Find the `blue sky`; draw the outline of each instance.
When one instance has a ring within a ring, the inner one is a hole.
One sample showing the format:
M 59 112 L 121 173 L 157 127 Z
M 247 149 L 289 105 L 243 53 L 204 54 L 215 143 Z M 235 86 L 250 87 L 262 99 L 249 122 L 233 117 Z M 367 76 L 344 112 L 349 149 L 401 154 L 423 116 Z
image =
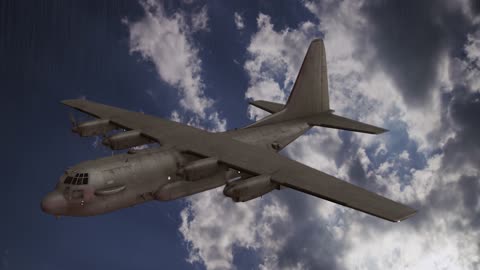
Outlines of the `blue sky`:
M 150 269 L 477 269 L 480 265 L 479 249 L 480 225 L 478 116 L 480 112 L 480 8 L 474 1 L 449 2 L 381 1 L 263 1 L 151 1 L 79 1 L 75 2 L 1 1 L 0 6 L 0 78 L 4 148 L 1 211 L 5 214 L 0 226 L 0 269 L 82 269 L 87 268 Z M 399 224 L 393 224 L 290 190 L 278 191 L 248 203 L 234 204 L 217 189 L 168 203 L 154 202 L 96 217 L 56 219 L 41 212 L 39 205 L 41 198 L 52 189 L 65 168 L 87 159 L 93 159 L 112 154 L 110 150 L 96 145 L 96 138 L 80 138 L 71 133 L 67 109 L 58 102 L 63 99 L 84 97 L 99 102 L 173 119 L 206 129 L 219 131 L 243 126 L 261 117 L 262 113 L 247 107 L 248 99 L 286 100 L 310 40 L 323 37 L 326 44 L 331 106 L 340 114 L 388 128 L 390 132 L 379 137 L 325 129 L 314 129 L 284 150 L 282 154 L 419 209 L 417 216 Z

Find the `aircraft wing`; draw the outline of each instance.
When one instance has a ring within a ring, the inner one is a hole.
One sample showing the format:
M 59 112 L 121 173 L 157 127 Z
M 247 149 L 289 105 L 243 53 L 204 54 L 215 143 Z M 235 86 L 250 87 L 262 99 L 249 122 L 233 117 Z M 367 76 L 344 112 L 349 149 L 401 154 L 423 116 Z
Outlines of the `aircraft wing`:
M 215 156 L 222 162 L 235 169 L 247 172 L 254 175 L 270 175 L 272 181 L 284 186 L 339 204 L 343 205 L 374 216 L 394 222 L 398 222 L 407 218 L 416 213 L 414 209 L 381 196 L 300 163 L 268 150 L 232 140 L 221 138 L 217 138 L 213 144 L 199 144 L 193 143 L 184 145 L 185 150 L 205 156 Z
M 92 102 L 85 100 L 67 100 L 61 102 L 66 105 L 77 109 L 93 116 L 103 119 L 107 119 L 113 124 L 126 129 L 138 130 L 143 135 L 162 144 L 171 145 L 181 151 L 195 154 L 201 157 L 213 157 L 232 168 L 255 175 L 269 175 L 272 181 L 286 187 L 292 188 L 372 215 L 394 222 L 400 221 L 407 218 L 417 212 L 409 207 L 393 201 L 344 181 L 287 158 L 272 151 L 242 142 L 236 140 L 222 133 L 212 133 L 160 118 Z
M 107 119 L 112 124 L 127 130 L 136 130 L 140 131 L 142 135 L 159 143 L 165 145 L 174 145 L 182 134 L 188 134 L 205 133 L 204 131 L 185 125 L 172 121 L 137 112 L 134 112 L 119 108 L 93 102 L 81 99 L 73 99 L 71 100 L 63 100 L 62 103 L 68 106 L 100 119 Z

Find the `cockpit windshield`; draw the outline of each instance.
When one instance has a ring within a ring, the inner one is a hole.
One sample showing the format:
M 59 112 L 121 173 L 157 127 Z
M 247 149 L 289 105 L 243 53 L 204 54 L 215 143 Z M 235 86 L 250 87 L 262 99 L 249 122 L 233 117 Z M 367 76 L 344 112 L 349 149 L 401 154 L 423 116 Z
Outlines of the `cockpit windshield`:
M 76 173 L 75 177 L 69 176 L 68 175 L 64 181 L 64 184 L 79 185 L 84 185 L 88 184 L 88 180 L 89 176 L 88 173 Z

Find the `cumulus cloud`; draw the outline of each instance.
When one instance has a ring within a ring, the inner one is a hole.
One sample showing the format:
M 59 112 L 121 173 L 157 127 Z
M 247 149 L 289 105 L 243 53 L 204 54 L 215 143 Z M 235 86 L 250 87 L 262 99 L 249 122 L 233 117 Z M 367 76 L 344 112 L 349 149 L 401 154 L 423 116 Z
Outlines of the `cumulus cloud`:
M 194 200 L 205 200 L 201 207 L 191 205 L 182 212 L 182 232 L 191 247 L 191 257 L 212 269 L 233 267 L 234 246 L 257 251 L 260 256 L 260 267 L 281 269 L 476 269 L 480 267 L 478 239 L 480 235 L 480 203 L 477 197 L 480 192 L 478 165 L 480 161 L 479 129 L 476 123 L 480 99 L 475 81 L 473 73 L 478 72 L 478 35 L 469 16 L 456 4 L 441 2 L 433 8 L 424 4 L 349 1 L 319 3 L 308 1 L 304 5 L 319 18 L 319 25 L 304 21 L 295 28 L 274 28 L 269 16 L 259 13 L 257 20 L 258 31 L 252 35 L 244 68 L 250 79 L 246 98 L 285 102 L 310 40 L 320 34 L 324 35 L 327 52 L 331 103 L 340 114 L 379 125 L 385 124 L 392 132 L 377 137 L 320 129 L 311 131 L 283 151 L 294 159 L 419 209 L 417 215 L 399 224 L 388 223 L 340 206 L 289 190 L 276 191 L 259 200 L 229 208 L 229 201 L 221 201 L 219 191 L 200 194 Z M 230 228 L 214 218 L 237 216 L 245 217 Z M 273 243 L 259 234 L 263 225 L 268 226 L 270 235 L 281 236 L 282 241 Z M 281 209 L 273 218 L 265 219 L 262 213 L 271 206 Z M 221 245 L 215 245 L 209 235 L 200 232 L 212 232 L 220 238 Z M 398 16 L 398 10 L 405 10 L 410 15 Z M 260 117 L 256 112 L 249 112 L 252 119 Z M 237 239 L 229 229 L 240 234 L 242 239 Z
M 300 65 L 306 51 L 306 45 L 314 35 L 314 25 L 310 22 L 305 22 L 300 25 L 298 29 L 286 29 L 280 32 L 274 30 L 270 17 L 264 14 L 260 13 L 257 19 L 257 26 L 259 30 L 252 38 L 247 50 L 249 57 L 243 66 L 250 78 L 248 90 L 247 88 L 246 97 L 252 99 L 262 99 L 276 102 L 285 103 L 286 99 L 286 93 L 290 91 L 295 79 Z M 251 119 L 257 119 L 265 115 L 259 111 L 253 108 L 249 108 L 248 114 Z
M 125 21 L 129 28 L 130 38 L 130 51 L 141 55 L 144 59 L 153 62 L 160 78 L 178 90 L 180 98 L 179 103 L 186 112 L 191 114 L 187 122 L 194 123 L 207 122 L 212 119 L 220 121 L 213 124 L 215 130 L 224 128 L 225 120 L 216 115 L 212 115 L 214 101 L 205 95 L 204 90 L 205 86 L 202 80 L 201 60 L 198 55 L 199 49 L 194 45 L 192 34 L 195 31 L 207 29 L 208 16 L 206 5 L 199 12 L 192 15 L 192 25 L 187 24 L 186 14 L 178 11 L 171 15 L 167 15 L 161 3 L 152 0 L 141 2 L 146 16 L 135 22 Z
M 480 31 L 475 31 L 477 32 L 467 34 L 467 42 L 464 47 L 464 52 L 466 56 L 464 59 L 456 58 L 452 60 L 451 67 L 453 71 L 454 80 L 458 82 L 464 82 L 463 85 L 467 87 L 469 91 L 476 92 L 480 92 Z
M 244 24 L 244 20 L 242 16 L 237 12 L 235 12 L 234 15 L 234 21 L 235 25 L 238 30 L 242 30 L 245 26 Z
M 258 250 L 260 246 L 268 246 L 273 249 L 282 244 L 283 240 L 275 237 L 274 232 L 271 228 L 272 225 L 286 219 L 286 209 L 281 205 L 274 203 L 263 204 L 265 199 L 260 199 L 240 204 L 235 203 L 223 195 L 221 188 L 193 196 L 188 199 L 188 205 L 181 213 L 182 224 L 179 230 L 189 245 L 189 262 L 203 262 L 208 269 L 232 269 L 233 249 L 238 246 L 245 249 Z M 268 253 L 267 257 L 275 256 L 275 253 Z M 255 212 L 254 209 L 262 209 Z M 267 259 L 266 263 L 272 259 Z
M 182 98 L 180 103 L 186 110 L 190 110 L 202 116 L 205 116 L 205 109 L 211 105 L 212 101 L 206 97 L 203 92 L 203 85 L 200 77 L 201 61 L 197 55 L 197 50 L 189 41 L 184 17 L 180 14 L 176 13 L 171 17 L 167 17 L 162 6 L 155 2 L 142 2 L 146 13 L 144 18 L 136 22 L 128 23 L 130 30 L 130 46 L 131 52 L 136 52 L 142 55 L 145 59 L 150 60 L 155 64 L 159 76 L 165 81 L 173 86 L 177 87 L 181 92 Z
M 209 31 L 208 24 L 208 19 L 207 6 L 203 6 L 200 10 L 199 12 L 193 14 L 192 17 L 192 30 L 195 31 Z

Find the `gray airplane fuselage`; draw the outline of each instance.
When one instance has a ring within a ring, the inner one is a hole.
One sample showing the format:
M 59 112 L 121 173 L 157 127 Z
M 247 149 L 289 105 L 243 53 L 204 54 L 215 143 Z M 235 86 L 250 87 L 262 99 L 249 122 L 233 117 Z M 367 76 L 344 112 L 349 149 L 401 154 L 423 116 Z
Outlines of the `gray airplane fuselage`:
M 124 208 L 155 199 L 162 201 L 172 200 L 214 188 L 225 184 L 228 178 L 234 178 L 234 172 L 222 166 L 210 167 L 209 171 L 194 179 L 186 180 L 180 169 L 185 165 L 194 161 L 195 157 L 170 149 L 154 148 L 141 150 L 83 162 L 68 169 L 60 178 L 55 190 L 46 195 L 41 204 L 42 209 L 47 213 L 58 216 L 89 216 L 101 214 Z
M 316 39 L 311 42 L 287 102 L 282 104 L 264 100 L 250 101 L 250 104 L 271 114 L 243 128 L 214 133 L 158 117 L 81 99 L 63 100 L 63 104 L 94 117 L 88 121 L 79 123 L 72 117 L 72 131 L 82 137 L 104 136 L 103 144 L 114 151 L 131 149 L 127 152 L 96 160 L 83 162 L 67 170 L 61 177 L 54 191 L 49 193 L 40 203 L 44 212 L 59 216 L 88 216 L 102 214 L 152 200 L 173 200 L 225 185 L 222 193 L 236 202 L 245 202 L 262 196 L 276 189 L 289 188 L 302 192 L 393 222 L 398 222 L 415 214 L 416 210 L 283 156 L 278 152 L 313 127 L 331 128 L 371 134 L 385 133 L 386 129 L 361 122 L 334 114 L 329 102 L 325 46 L 321 39 Z M 161 147 L 138 150 L 130 150 L 145 145 L 161 145 Z

